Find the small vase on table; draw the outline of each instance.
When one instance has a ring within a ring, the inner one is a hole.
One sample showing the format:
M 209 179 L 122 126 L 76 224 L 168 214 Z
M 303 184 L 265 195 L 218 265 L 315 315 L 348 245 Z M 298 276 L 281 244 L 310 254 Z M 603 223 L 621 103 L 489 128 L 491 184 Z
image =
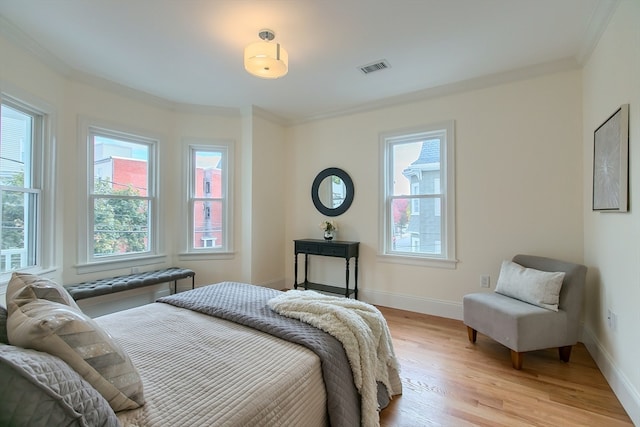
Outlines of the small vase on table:
M 323 231 L 324 235 L 324 239 L 327 241 L 330 241 L 334 239 L 336 235 L 337 227 L 335 221 L 331 220 L 325 220 L 320 223 L 320 227 Z

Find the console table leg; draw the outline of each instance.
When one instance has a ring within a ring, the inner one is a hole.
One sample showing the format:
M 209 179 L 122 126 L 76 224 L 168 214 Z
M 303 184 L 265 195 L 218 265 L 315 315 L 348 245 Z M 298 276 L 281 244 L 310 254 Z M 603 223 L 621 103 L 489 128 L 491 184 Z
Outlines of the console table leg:
M 304 285 L 306 291 L 308 288 L 308 254 L 305 253 L 305 274 Z
M 294 254 L 294 289 L 297 289 L 298 287 L 297 281 L 298 273 L 298 253 Z
M 349 275 L 350 277 L 349 270 L 349 258 L 346 258 L 346 277 L 345 296 L 347 298 L 349 298 Z
M 354 260 L 355 262 L 355 273 L 354 284 L 355 282 L 354 291 L 354 297 L 357 301 L 358 297 L 358 256 L 356 256 Z

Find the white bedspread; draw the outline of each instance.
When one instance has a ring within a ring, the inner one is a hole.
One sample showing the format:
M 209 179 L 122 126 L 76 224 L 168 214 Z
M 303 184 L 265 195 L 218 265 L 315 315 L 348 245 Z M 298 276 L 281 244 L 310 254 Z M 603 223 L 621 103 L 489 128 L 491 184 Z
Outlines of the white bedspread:
M 362 424 L 366 426 L 379 426 L 377 391 L 377 382 L 383 383 L 386 387 L 390 397 L 403 393 L 399 374 L 399 367 L 394 352 L 391 338 L 386 321 L 378 309 L 371 305 L 360 301 L 341 297 L 329 296 L 312 291 L 292 290 L 270 300 L 267 304 L 279 314 L 306 322 L 334 336 L 343 344 L 353 372 L 354 382 L 362 398 L 361 404 Z
M 326 410 L 326 395 L 318 357 L 311 351 L 303 347 L 241 325 L 166 304 L 155 303 L 122 312 L 100 317 L 96 319 L 125 348 L 142 377 L 146 402 L 142 408 L 118 413 L 118 418 L 124 426 L 322 426 L 328 425 Z

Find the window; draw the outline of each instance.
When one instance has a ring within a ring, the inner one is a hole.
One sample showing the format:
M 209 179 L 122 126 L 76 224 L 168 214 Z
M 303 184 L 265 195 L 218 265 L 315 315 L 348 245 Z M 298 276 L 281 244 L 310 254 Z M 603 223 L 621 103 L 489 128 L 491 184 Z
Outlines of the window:
M 231 184 L 229 166 L 232 162 L 232 145 L 228 143 L 219 143 L 215 145 L 188 145 L 189 209 L 188 253 L 204 253 L 227 252 L 231 250 L 231 211 L 230 195 Z
M 14 100 L 3 99 L 1 106 L 0 131 L 0 180 L 2 204 L 2 221 L 0 231 L 1 241 L 0 264 L 0 273 L 8 273 L 15 270 L 22 270 L 41 265 L 40 230 L 40 216 L 42 177 L 42 164 L 44 116 Z
M 380 254 L 392 257 L 418 260 L 433 261 L 433 265 L 449 267 L 455 262 L 455 245 L 454 208 L 455 204 L 454 183 L 454 122 L 450 121 L 442 124 L 403 132 L 390 133 L 381 135 L 381 169 L 382 214 Z
M 86 224 L 81 224 L 81 228 L 87 232 L 80 232 L 81 265 L 102 264 L 109 262 L 130 261 L 158 254 L 158 221 L 156 183 L 156 153 L 158 140 L 148 137 L 91 124 L 85 124 L 83 138 L 88 160 L 86 172 L 87 176 L 86 201 Z

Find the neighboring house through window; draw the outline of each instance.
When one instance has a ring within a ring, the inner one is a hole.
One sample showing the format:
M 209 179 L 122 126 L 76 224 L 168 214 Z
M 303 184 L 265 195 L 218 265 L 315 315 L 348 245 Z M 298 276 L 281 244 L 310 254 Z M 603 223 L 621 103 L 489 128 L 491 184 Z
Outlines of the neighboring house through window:
M 381 135 L 382 201 L 383 200 L 380 254 L 399 258 L 429 261 L 434 265 L 449 267 L 455 264 L 455 243 L 454 144 L 454 122 L 450 121 L 439 125 Z
M 189 208 L 188 253 L 220 253 L 229 252 L 232 246 L 231 225 L 231 211 L 230 196 L 232 187 L 229 166 L 232 162 L 233 147 L 231 143 L 221 142 L 209 144 L 188 144 L 188 179 Z

